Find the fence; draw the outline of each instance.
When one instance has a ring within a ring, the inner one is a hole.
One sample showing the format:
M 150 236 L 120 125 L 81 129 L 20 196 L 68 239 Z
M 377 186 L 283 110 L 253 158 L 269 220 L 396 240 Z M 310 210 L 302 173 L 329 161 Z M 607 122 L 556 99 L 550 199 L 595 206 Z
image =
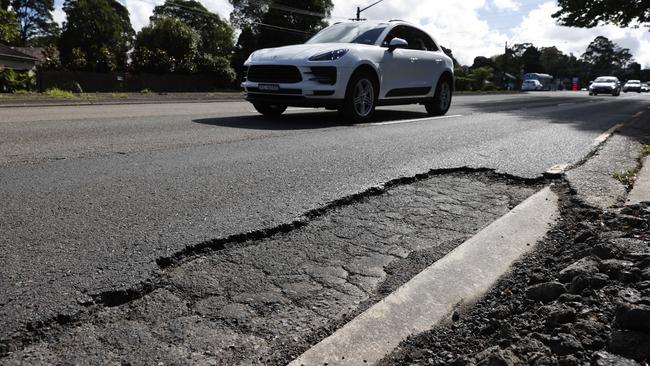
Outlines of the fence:
M 38 72 L 37 79 L 38 87 L 41 92 L 54 87 L 78 92 L 76 84 L 80 86 L 83 92 L 138 92 L 144 89 L 160 92 L 205 92 L 234 87 L 217 80 L 218 78 L 210 74 L 193 74 L 189 75 L 173 74 L 165 74 L 161 75 L 151 74 L 107 73 L 99 73 L 76 71 L 52 71 L 44 70 Z

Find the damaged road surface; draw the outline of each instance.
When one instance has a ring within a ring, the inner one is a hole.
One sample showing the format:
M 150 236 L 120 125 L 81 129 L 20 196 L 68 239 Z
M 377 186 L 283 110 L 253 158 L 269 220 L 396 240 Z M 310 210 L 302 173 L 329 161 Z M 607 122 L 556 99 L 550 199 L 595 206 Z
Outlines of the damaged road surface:
M 367 197 L 331 210 L 302 227 L 261 239 L 248 241 L 230 248 L 194 255 L 164 269 L 152 287 L 132 301 L 113 307 L 90 306 L 74 321 L 25 335 L 21 340 L 27 347 L 2 359 L 3 364 L 76 364 L 125 363 L 133 365 L 160 364 L 284 364 L 386 295 L 536 191 L 538 187 L 485 172 L 457 172 L 432 176 L 410 184 L 398 185 L 381 194 Z
M 284 362 L 405 281 L 534 191 L 523 182 L 538 182 L 550 166 L 580 162 L 594 150 L 593 140 L 614 125 L 649 117 L 644 97 L 590 98 L 580 93 L 555 93 L 457 97 L 446 119 L 430 119 L 419 106 L 379 109 L 376 123 L 356 125 L 340 120 L 335 112 L 291 110 L 281 119 L 262 119 L 244 102 L 91 106 L 0 108 L 0 347 L 0 363 L 51 358 L 51 362 L 78 355 L 108 360 L 186 357 L 224 362 Z M 431 178 L 414 184 L 399 177 L 417 177 L 429 171 Z M 137 353 L 129 344 L 139 344 L 146 353 Z M 201 339 L 216 339 L 209 345 L 201 346 Z M 520 181 L 507 185 L 507 176 Z

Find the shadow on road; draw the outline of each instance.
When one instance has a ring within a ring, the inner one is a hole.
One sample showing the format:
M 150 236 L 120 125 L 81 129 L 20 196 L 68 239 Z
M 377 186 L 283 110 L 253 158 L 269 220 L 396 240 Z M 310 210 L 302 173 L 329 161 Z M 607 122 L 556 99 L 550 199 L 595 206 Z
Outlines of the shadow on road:
M 300 113 L 292 112 L 286 113 L 279 117 L 270 118 L 261 115 L 198 119 L 192 121 L 201 124 L 225 127 L 264 130 L 301 130 L 327 128 L 341 126 L 348 126 L 355 123 L 344 119 L 335 111 L 325 111 L 315 109 Z M 413 119 L 430 117 L 427 113 L 421 112 L 397 110 L 379 110 L 378 108 L 372 122 L 380 122 Z

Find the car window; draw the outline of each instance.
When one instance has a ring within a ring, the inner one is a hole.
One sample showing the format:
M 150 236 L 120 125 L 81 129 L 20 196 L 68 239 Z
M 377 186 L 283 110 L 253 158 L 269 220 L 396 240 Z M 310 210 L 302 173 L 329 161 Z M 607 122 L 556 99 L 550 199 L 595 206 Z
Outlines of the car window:
M 354 22 L 352 23 L 341 23 L 333 25 L 322 30 L 306 42 L 307 44 L 314 43 L 355 43 L 374 44 L 385 28 L 387 23 L 365 22 Z
M 389 32 L 381 44 L 384 47 L 388 47 L 392 38 L 401 38 L 408 42 L 408 49 L 430 51 L 437 51 L 439 50 L 434 41 L 424 32 L 412 27 L 402 25 L 398 25 Z

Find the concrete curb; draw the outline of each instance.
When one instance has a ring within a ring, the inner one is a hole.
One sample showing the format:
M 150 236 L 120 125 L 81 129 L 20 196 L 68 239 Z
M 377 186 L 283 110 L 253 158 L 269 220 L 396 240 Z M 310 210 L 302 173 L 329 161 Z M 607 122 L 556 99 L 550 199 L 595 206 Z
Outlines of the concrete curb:
M 119 105 L 154 104 L 189 103 L 208 103 L 231 102 L 245 101 L 244 96 L 229 96 L 225 97 L 218 97 L 202 99 L 180 99 L 161 99 L 147 100 L 143 99 L 139 100 L 85 100 L 50 100 L 26 101 L 13 103 L 9 101 L 0 101 L 0 108 L 48 107 L 75 106 Z
M 470 303 L 490 289 L 501 276 L 508 271 L 513 262 L 532 249 L 538 241 L 544 237 L 549 227 L 559 216 L 558 196 L 547 187 L 529 198 L 413 278 L 383 300 L 355 318 L 333 334 L 308 350 L 289 364 L 290 366 L 335 365 L 371 365 L 377 363 L 409 336 L 429 330 L 447 318 L 457 306 Z
M 626 201 L 626 205 L 632 205 L 640 203 L 646 201 L 650 201 L 650 156 L 646 156 L 643 160 L 641 170 L 637 174 L 635 183 L 632 190 L 628 196 Z

